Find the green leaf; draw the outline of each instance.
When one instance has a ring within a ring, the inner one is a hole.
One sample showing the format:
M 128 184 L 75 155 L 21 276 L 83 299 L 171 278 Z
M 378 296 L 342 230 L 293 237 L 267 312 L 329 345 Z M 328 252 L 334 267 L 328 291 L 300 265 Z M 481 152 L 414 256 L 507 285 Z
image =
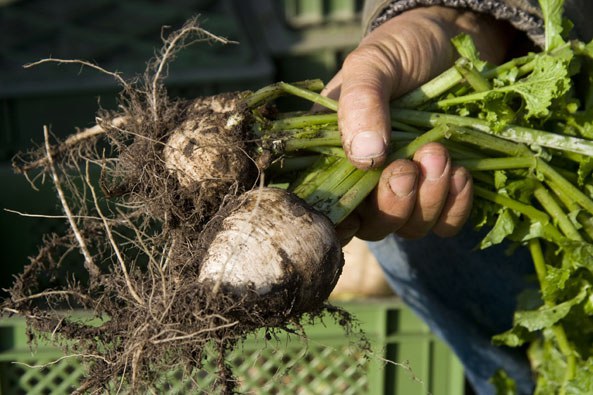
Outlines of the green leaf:
M 516 114 L 509 105 L 507 105 L 504 99 L 504 93 L 498 93 L 502 100 L 492 100 L 495 94 L 494 92 L 489 95 L 487 100 L 481 105 L 482 113 L 479 114 L 480 118 L 487 120 L 494 131 L 501 131 L 507 126 L 515 120 Z
M 500 369 L 495 372 L 495 373 L 489 380 L 495 388 L 496 395 L 517 395 L 517 389 L 515 381 L 510 377 L 507 374 L 504 370 Z
M 533 72 L 525 78 L 520 80 L 513 84 L 495 89 L 501 92 L 513 92 L 521 96 L 525 104 L 526 113 L 525 118 L 528 119 L 532 117 L 546 117 L 549 113 L 549 109 L 553 99 L 558 98 L 565 94 L 569 89 L 571 82 L 569 78 L 567 63 L 566 61 L 558 58 L 546 55 L 536 57 Z
M 565 240 L 561 246 L 563 252 L 562 263 L 563 267 L 572 269 L 574 271 L 579 268 L 584 268 L 593 274 L 593 245 L 586 242 Z
M 502 189 L 506 186 L 508 178 L 507 175 L 506 171 L 502 170 L 497 170 L 493 172 L 494 178 L 494 187 L 498 190 Z
M 586 361 L 582 361 L 578 366 L 576 370 L 576 377 L 568 383 L 567 388 L 567 394 L 584 395 L 588 395 L 593 393 L 593 358 L 589 357 Z
M 525 221 L 520 221 L 518 225 L 515 225 L 515 229 L 513 233 L 508 237 L 510 240 L 523 243 L 529 240 L 536 238 L 545 238 L 545 226 L 541 222 L 537 221 L 523 220 Z
M 534 365 L 535 370 L 537 370 L 537 380 L 534 395 L 543 395 L 558 394 L 563 382 L 566 367 L 566 363 L 563 355 L 558 349 L 553 341 L 548 337 L 545 341 L 538 341 L 533 343 L 528 350 L 529 359 Z
M 536 183 L 534 179 L 530 177 L 512 181 L 507 185 L 506 189 L 511 197 L 519 201 L 524 203 L 528 203 L 532 200 L 534 191 L 536 187 Z
M 538 0 L 543 13 L 545 28 L 545 50 L 548 51 L 552 50 L 566 43 L 562 37 L 563 25 L 563 12 L 564 0 Z
M 517 347 L 521 346 L 527 342 L 534 340 L 535 336 L 530 332 L 524 328 L 520 326 L 514 326 L 513 328 L 505 332 L 493 336 L 492 339 L 493 344 L 500 346 Z
M 593 315 L 593 294 L 589 294 L 583 308 L 583 310 L 585 314 L 590 316 Z
M 463 33 L 458 35 L 451 40 L 461 57 L 463 57 L 470 61 L 473 66 L 479 71 L 483 71 L 487 64 L 486 62 L 481 59 L 471 36 L 465 33 Z
M 511 210 L 506 209 L 502 209 L 498 218 L 496 222 L 493 227 L 480 243 L 480 248 L 484 249 L 497 244 L 501 243 L 505 238 L 513 233 L 515 229 L 515 226 L 518 220 L 517 216 L 513 214 Z
M 564 302 L 553 306 L 544 305 L 537 310 L 531 311 L 519 311 L 515 313 L 514 324 L 524 328 L 531 332 L 540 330 L 551 327 L 567 315 L 574 306 L 582 302 L 587 295 L 590 286 L 585 285 L 575 297 Z
M 586 180 L 593 171 L 593 158 L 591 157 L 587 157 L 584 161 L 579 164 L 578 173 L 578 182 L 579 186 L 585 185 L 584 184 Z
M 583 227 L 578 218 L 579 214 L 582 213 L 582 209 L 578 209 L 567 213 L 568 218 L 576 229 L 579 230 L 583 228 Z
M 542 291 L 544 298 L 548 299 L 550 297 L 556 298 L 556 295 L 565 288 L 565 285 L 574 271 L 569 268 L 561 267 L 560 268 L 549 265 L 547 265 L 546 276 L 546 281 L 542 287 Z
M 483 113 L 478 116 L 482 119 L 504 119 L 498 123 L 504 124 L 505 119 L 511 119 L 515 117 L 512 111 L 509 111 L 508 104 L 512 102 L 513 96 L 517 95 L 521 97 L 523 104 L 520 110 L 525 112 L 525 126 L 538 126 L 528 122 L 530 118 L 544 118 L 549 116 L 553 100 L 562 98 L 569 90 L 571 86 L 570 74 L 568 68 L 570 59 L 542 54 L 538 54 L 534 59 L 534 69 L 530 74 L 508 85 L 496 87 L 492 89 L 439 100 L 437 104 L 445 110 L 454 105 L 457 109 L 474 104 L 479 105 Z

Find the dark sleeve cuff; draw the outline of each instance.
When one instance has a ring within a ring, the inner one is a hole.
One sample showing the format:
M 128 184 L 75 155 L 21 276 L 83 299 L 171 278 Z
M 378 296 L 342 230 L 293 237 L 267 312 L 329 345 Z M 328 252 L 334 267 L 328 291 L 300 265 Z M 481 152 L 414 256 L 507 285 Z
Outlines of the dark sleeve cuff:
M 368 16 L 365 35 L 388 20 L 408 10 L 419 7 L 439 5 L 456 8 L 461 8 L 492 15 L 494 18 L 507 21 L 517 29 L 524 32 L 530 40 L 538 46 L 543 47 L 544 41 L 544 27 L 539 8 L 530 5 L 528 1 L 476 0 L 391 0 L 393 1 L 383 2 L 384 6 L 375 8 Z M 520 3 L 516 6 L 509 3 Z

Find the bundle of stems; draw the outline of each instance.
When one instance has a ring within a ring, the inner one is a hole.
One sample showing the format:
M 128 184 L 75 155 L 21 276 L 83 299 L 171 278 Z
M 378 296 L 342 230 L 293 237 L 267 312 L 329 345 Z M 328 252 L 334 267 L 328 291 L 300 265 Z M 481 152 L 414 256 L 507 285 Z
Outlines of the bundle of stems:
M 581 331 L 579 327 L 593 329 L 593 201 L 591 197 L 593 159 L 593 108 L 589 99 L 592 91 L 588 84 L 584 92 L 577 90 L 575 81 L 590 81 L 590 54 L 582 42 L 565 43 L 552 51 L 529 54 L 496 67 L 482 63 L 471 56 L 475 51 L 465 38 L 459 38 L 458 47 L 463 56 L 450 69 L 391 104 L 392 129 L 389 159 L 411 158 L 416 150 L 426 143 L 439 141 L 447 147 L 454 163 L 468 168 L 474 179 L 474 216 L 481 227 L 490 226 L 491 230 L 481 244 L 482 248 L 505 241 L 522 245 L 530 250 L 540 289 L 539 300 L 530 302 L 537 307 L 524 310 L 518 305 L 514 327 L 494 338 L 494 342 L 511 346 L 531 344 L 530 358 L 538 377 L 537 393 L 565 393 L 570 389 L 593 390 L 590 383 L 580 376 L 593 368 L 593 349 L 585 345 L 593 344 L 593 331 Z M 363 171 L 350 164 L 342 149 L 337 121 L 337 103 L 310 90 L 282 83 L 265 90 L 288 92 L 328 108 L 329 112 L 315 115 L 295 114 L 272 121 L 259 133 L 283 153 L 270 170 L 273 180 L 288 180 L 287 188 L 338 224 L 352 212 L 375 187 L 382 169 Z

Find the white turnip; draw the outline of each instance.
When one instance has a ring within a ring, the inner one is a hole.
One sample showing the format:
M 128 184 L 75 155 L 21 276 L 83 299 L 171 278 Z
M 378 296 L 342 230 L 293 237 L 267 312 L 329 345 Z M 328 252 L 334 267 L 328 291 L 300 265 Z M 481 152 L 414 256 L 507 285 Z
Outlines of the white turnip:
M 325 216 L 311 208 L 307 203 L 285 190 L 274 188 L 260 188 L 247 193 L 238 198 L 238 203 L 220 223 L 220 229 L 209 244 L 206 255 L 200 265 L 199 280 L 213 288 L 215 293 L 220 289 L 238 296 L 247 295 L 267 307 L 269 315 L 290 310 L 297 312 L 314 311 L 320 307 L 327 298 L 340 275 L 343 262 L 341 248 L 332 223 Z

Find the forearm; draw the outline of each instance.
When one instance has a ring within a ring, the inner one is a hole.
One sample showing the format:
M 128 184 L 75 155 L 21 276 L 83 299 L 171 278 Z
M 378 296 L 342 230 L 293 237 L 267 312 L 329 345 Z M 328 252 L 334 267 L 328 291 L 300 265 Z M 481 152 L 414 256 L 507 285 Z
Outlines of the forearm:
M 406 11 L 420 7 L 438 5 L 460 9 L 470 10 L 482 14 L 487 14 L 498 20 L 505 21 L 530 39 L 533 44 L 543 47 L 543 24 L 541 11 L 537 0 L 491 0 L 487 1 L 477 0 L 366 0 L 363 15 L 363 29 L 367 33 L 396 16 Z M 589 22 L 593 14 L 593 0 L 565 0 L 565 14 L 575 25 L 570 35 L 587 42 L 593 38 L 593 25 Z

